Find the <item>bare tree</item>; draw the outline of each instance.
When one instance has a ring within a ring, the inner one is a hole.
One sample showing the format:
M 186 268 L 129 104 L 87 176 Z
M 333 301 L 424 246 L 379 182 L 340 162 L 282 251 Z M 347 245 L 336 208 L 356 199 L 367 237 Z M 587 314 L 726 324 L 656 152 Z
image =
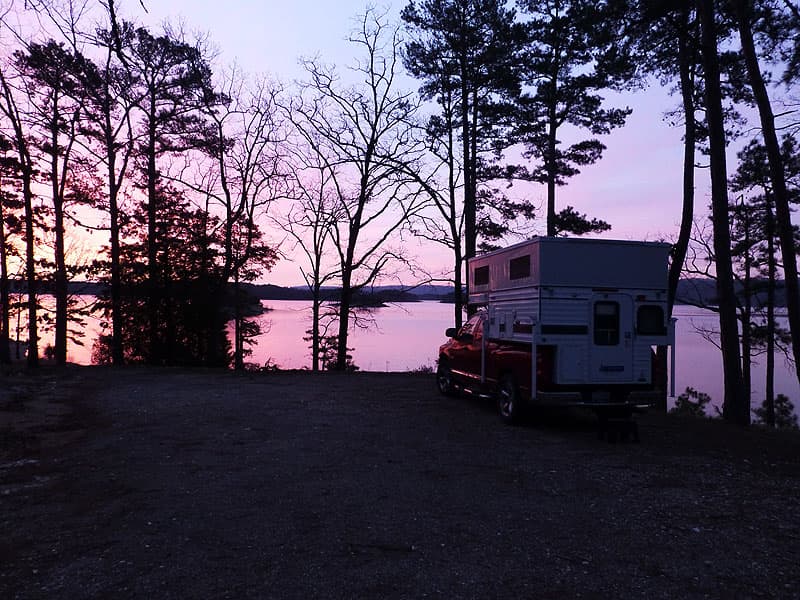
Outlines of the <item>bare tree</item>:
M 245 327 L 240 282 L 253 279 L 272 266 L 277 257 L 275 250 L 264 242 L 257 223 L 277 197 L 282 195 L 286 178 L 284 150 L 285 128 L 280 117 L 277 101 L 280 88 L 264 78 L 250 82 L 237 68 L 232 68 L 224 79 L 221 93 L 206 96 L 202 111 L 210 126 L 205 140 L 198 140 L 198 145 L 209 159 L 206 169 L 201 172 L 199 181 L 190 184 L 195 165 L 190 156 L 180 177 L 183 183 L 206 198 L 205 212 L 221 210 L 222 243 L 224 253 L 217 299 L 222 303 L 228 282 L 233 282 L 234 306 L 234 369 L 244 369 L 245 340 L 256 324 Z
M 304 63 L 311 81 L 303 86 L 299 97 L 293 100 L 287 110 L 297 130 L 333 175 L 340 218 L 334 223 L 333 239 L 340 263 L 341 291 L 336 369 L 345 369 L 347 365 L 347 343 L 354 293 L 373 283 L 401 253 L 386 246 L 387 240 L 404 226 L 424 205 L 424 197 L 398 165 L 398 158 L 420 151 L 413 132 L 417 104 L 414 96 L 396 91 L 400 60 L 398 53 L 399 31 L 388 27 L 382 14 L 370 9 L 360 22 L 360 29 L 349 39 L 363 51 L 363 58 L 352 70 L 362 81 L 358 86 L 344 87 L 334 70 L 310 60 Z
M 301 144 L 293 153 L 294 161 L 291 191 L 289 195 L 290 206 L 284 215 L 276 219 L 276 223 L 293 239 L 295 251 L 299 251 L 305 260 L 299 267 L 304 281 L 312 296 L 312 306 L 311 325 L 308 331 L 311 344 L 312 371 L 320 370 L 320 357 L 322 350 L 322 339 L 327 333 L 327 325 L 323 327 L 323 306 L 324 302 L 323 287 L 336 279 L 339 275 L 338 267 L 332 266 L 328 254 L 332 241 L 334 224 L 339 217 L 337 213 L 338 199 L 335 187 L 336 176 L 318 153 L 309 150 L 307 146 Z
M 456 328 L 461 328 L 466 300 L 463 294 L 465 254 L 464 244 L 465 214 L 459 195 L 463 172 L 458 159 L 458 147 L 455 133 L 458 114 L 454 90 L 445 81 L 441 81 L 438 98 L 441 113 L 429 119 L 426 130 L 428 151 L 424 161 L 413 164 L 402 162 L 398 163 L 430 199 L 431 210 L 420 212 L 411 224 L 413 233 L 425 240 L 443 245 L 451 251 L 453 260 L 454 310 L 454 323 Z

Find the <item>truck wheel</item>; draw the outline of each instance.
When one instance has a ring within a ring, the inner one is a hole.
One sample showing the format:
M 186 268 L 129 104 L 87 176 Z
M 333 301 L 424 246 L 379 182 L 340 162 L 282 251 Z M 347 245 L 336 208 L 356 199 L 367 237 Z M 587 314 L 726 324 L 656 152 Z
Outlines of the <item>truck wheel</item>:
M 456 389 L 453 382 L 452 372 L 446 364 L 441 360 L 437 368 L 436 379 L 437 377 L 437 386 L 440 393 L 446 396 L 454 396 L 456 393 Z
M 500 380 L 497 395 L 497 404 L 499 413 L 503 421 L 510 424 L 516 424 L 520 422 L 522 417 L 523 407 L 518 388 L 512 375 L 504 375 Z

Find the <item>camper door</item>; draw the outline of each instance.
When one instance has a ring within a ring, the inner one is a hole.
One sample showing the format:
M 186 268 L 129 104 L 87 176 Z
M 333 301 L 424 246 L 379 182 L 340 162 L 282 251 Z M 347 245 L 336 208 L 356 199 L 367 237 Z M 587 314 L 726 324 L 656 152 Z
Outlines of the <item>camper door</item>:
M 592 383 L 627 383 L 633 381 L 633 301 L 628 295 L 610 293 L 594 294 L 591 305 L 592 328 L 590 332 L 590 379 Z

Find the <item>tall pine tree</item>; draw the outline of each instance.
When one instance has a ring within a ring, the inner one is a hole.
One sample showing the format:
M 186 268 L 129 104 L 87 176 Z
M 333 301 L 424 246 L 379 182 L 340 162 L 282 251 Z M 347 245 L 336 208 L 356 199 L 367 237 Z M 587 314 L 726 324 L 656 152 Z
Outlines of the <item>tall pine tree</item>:
M 480 204 L 492 207 L 495 197 L 480 194 L 479 187 L 484 180 L 498 175 L 481 158 L 491 156 L 511 144 L 510 131 L 514 103 L 519 93 L 519 51 L 523 37 L 521 27 L 516 21 L 515 12 L 498 0 L 428 0 L 421 2 L 410 1 L 402 13 L 411 37 L 405 48 L 404 62 L 410 73 L 423 81 L 420 91 L 423 98 L 436 101 L 442 108 L 442 114 L 433 121 L 431 130 L 444 137 L 456 132 L 460 139 L 460 157 L 463 174 L 464 261 L 474 256 L 478 246 Z M 460 274 L 459 253 L 457 253 L 455 268 Z M 450 213 L 452 219 L 461 219 L 460 215 L 454 211 Z M 497 231 L 489 230 L 489 237 L 498 235 Z M 528 208 L 521 205 L 508 210 Z
M 539 159 L 541 163 L 527 173 L 527 178 L 547 186 L 547 235 L 552 236 L 565 232 L 578 234 L 609 229 L 608 223 L 600 221 L 590 221 L 569 207 L 562 213 L 556 212 L 556 187 L 565 184 L 567 178 L 577 175 L 580 167 L 592 164 L 601 158 L 605 146 L 595 137 L 578 141 L 562 149 L 564 130 L 587 131 L 593 136 L 608 134 L 612 129 L 623 126 L 631 110 L 627 108 L 604 108 L 600 90 L 617 88 L 629 81 L 634 70 L 620 46 L 620 38 L 613 26 L 618 21 L 610 17 L 607 3 L 588 0 L 521 0 L 519 4 L 524 12 L 527 41 L 524 63 L 526 90 L 521 98 L 517 135 L 526 145 L 526 156 Z

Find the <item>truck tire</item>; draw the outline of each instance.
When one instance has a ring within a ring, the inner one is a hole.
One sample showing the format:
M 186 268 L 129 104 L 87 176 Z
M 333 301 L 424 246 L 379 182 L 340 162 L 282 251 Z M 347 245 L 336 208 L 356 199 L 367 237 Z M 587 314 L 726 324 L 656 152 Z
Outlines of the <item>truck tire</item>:
M 507 374 L 502 376 L 499 382 L 497 393 L 497 403 L 498 411 L 502 420 L 509 424 L 517 424 L 521 422 L 523 414 L 523 405 L 515 379 L 512 375 Z
M 453 380 L 452 372 L 444 361 L 440 360 L 437 369 L 436 377 L 438 390 L 442 395 L 449 396 L 454 396 L 457 392 Z

